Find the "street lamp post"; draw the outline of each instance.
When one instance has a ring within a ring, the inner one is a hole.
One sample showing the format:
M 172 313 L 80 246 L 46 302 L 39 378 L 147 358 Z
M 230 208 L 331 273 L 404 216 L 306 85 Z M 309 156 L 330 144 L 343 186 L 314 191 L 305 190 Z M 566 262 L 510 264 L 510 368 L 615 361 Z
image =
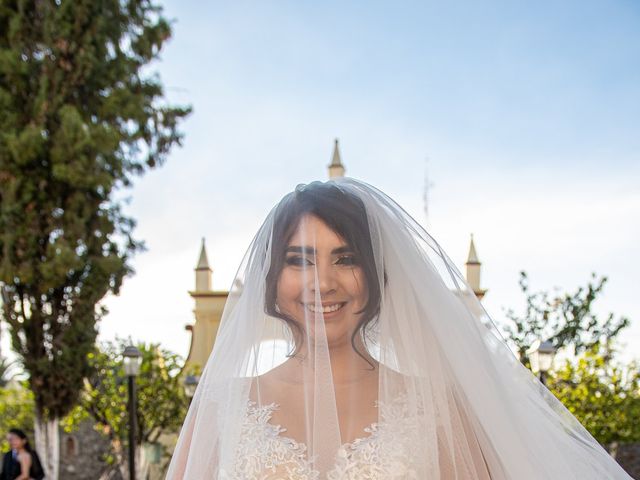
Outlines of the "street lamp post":
M 531 368 L 534 374 L 538 374 L 541 382 L 546 386 L 546 380 L 547 372 L 551 369 L 556 351 L 556 349 L 550 341 L 541 342 L 540 340 L 536 340 L 526 352 L 531 364 Z
M 136 476 L 135 471 L 135 456 L 136 434 L 137 425 L 136 418 L 136 387 L 135 378 L 139 373 L 142 360 L 142 356 L 139 350 L 135 346 L 131 345 L 126 347 L 123 353 L 123 360 L 125 372 L 128 379 L 128 398 L 129 420 L 129 480 L 135 480 Z

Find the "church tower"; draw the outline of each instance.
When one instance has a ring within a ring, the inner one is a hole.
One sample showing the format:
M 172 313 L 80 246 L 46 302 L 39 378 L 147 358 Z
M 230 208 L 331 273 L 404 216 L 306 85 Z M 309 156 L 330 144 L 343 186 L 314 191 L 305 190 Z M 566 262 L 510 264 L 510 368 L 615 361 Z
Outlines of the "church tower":
M 335 140 L 333 153 L 332 157 L 332 161 L 328 167 L 329 174 L 329 178 L 332 179 L 346 176 L 345 175 L 345 169 L 342 163 L 339 151 L 338 139 L 336 138 Z
M 203 238 L 199 258 L 195 270 L 195 290 L 188 292 L 196 303 L 193 311 L 195 318 L 195 323 L 186 327 L 191 333 L 191 341 L 190 348 L 186 363 L 186 369 L 203 369 L 212 350 L 228 293 L 224 291 L 213 291 L 212 286 L 212 270 L 209 263 L 205 245 L 205 239 Z
M 466 264 L 466 279 L 478 299 L 481 301 L 487 290 L 480 287 L 480 283 L 481 263 L 478 258 L 473 238 L 473 234 L 471 234 L 470 244 L 468 258 Z

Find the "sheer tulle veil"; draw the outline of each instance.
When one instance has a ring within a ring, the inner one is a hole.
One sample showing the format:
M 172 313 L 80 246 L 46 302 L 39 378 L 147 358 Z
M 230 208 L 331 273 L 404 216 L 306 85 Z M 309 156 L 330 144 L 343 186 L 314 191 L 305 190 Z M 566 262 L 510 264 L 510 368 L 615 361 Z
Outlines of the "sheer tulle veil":
M 491 479 L 496 480 L 631 479 L 559 401 L 516 358 L 457 268 L 434 239 L 390 197 L 364 182 L 344 178 L 298 186 L 270 211 L 247 250 L 231 289 L 212 353 L 202 374 L 170 464 L 167 479 L 339 479 Z

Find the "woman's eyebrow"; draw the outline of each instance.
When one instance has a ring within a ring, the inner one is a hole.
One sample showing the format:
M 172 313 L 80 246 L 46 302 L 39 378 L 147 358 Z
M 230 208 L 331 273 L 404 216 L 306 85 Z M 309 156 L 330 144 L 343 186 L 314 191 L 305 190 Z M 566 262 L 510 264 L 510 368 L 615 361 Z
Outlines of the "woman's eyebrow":
M 298 253 L 311 254 L 315 254 L 315 248 L 310 246 L 289 246 L 285 249 L 285 253 Z M 345 246 L 338 247 L 332 250 L 331 254 L 338 254 L 352 252 L 353 250 L 349 245 L 343 245 Z
M 315 252 L 315 248 L 308 246 L 289 246 L 285 249 L 285 253 L 297 253 L 314 254 Z

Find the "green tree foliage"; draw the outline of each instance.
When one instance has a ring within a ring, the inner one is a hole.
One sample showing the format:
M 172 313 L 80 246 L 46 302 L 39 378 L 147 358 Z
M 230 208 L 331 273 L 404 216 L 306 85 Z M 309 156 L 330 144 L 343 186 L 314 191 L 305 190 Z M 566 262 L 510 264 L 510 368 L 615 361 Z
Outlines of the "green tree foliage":
M 0 388 L 0 435 L 0 451 L 7 451 L 9 447 L 4 434 L 11 428 L 19 428 L 26 432 L 31 442 L 33 442 L 34 412 L 34 399 L 33 394 L 28 388 L 27 384 L 20 384 L 16 382 L 13 382 Z
M 122 353 L 128 341 L 106 342 L 97 353 L 89 353 L 88 362 L 95 372 L 87 379 L 80 403 L 63 422 L 65 429 L 72 430 L 82 421 L 88 418 L 96 423 L 96 429 L 109 437 L 111 443 L 113 456 L 124 468 L 126 460 L 124 449 L 127 445 L 128 431 L 127 384 L 122 361 Z M 142 362 L 140 374 L 136 380 L 138 396 L 137 416 L 138 428 L 138 448 L 144 443 L 157 443 L 162 434 L 167 434 L 179 431 L 188 407 L 188 400 L 184 391 L 181 370 L 183 363 L 179 356 L 161 348 L 157 345 L 138 344 L 137 347 L 142 354 Z
M 598 441 L 605 445 L 614 442 L 626 443 L 640 441 L 640 371 L 636 362 L 625 367 L 609 360 L 602 354 L 600 345 L 596 344 L 579 356 L 577 362 L 566 361 L 563 367 L 552 372 L 547 381 L 547 386 Z
M 629 325 L 629 319 L 625 317 L 617 318 L 612 312 L 604 319 L 598 317 L 592 310 L 594 303 L 602 291 L 607 281 L 606 277 L 597 278 L 595 273 L 585 287 L 579 287 L 575 292 L 552 295 L 545 291 L 530 292 L 528 277 L 525 272 L 520 272 L 519 285 L 526 298 L 525 312 L 520 316 L 511 309 L 507 310 L 506 315 L 510 322 L 504 326 L 507 337 L 515 346 L 522 362 L 528 366 L 527 350 L 536 339 L 550 340 L 556 349 L 571 347 L 575 355 L 593 348 L 598 344 L 608 345 L 617 336 L 620 331 Z M 600 352 L 607 356 L 607 352 Z
M 144 245 L 132 237 L 135 221 L 124 215 L 115 194 L 120 188 L 130 186 L 134 177 L 162 163 L 172 147 L 182 141 L 177 125 L 190 109 L 163 104 L 163 87 L 158 77 L 146 73 L 172 32 L 159 7 L 150 0 L 3 0 L 0 4 L 0 278 L 12 344 L 28 374 L 39 416 L 56 419 L 64 416 L 76 402 L 85 377 L 91 374 L 91 364 L 84 361 L 94 349 L 97 322 L 106 311 L 97 304 L 108 293 L 118 293 L 124 277 L 131 272 L 130 257 Z
M 616 361 L 616 343 L 619 333 L 629 325 L 629 319 L 609 313 L 604 319 L 598 318 L 592 311 L 593 305 L 606 283 L 606 277 L 596 278 L 595 273 L 587 286 L 572 293 L 557 294 L 552 296 L 546 291 L 530 293 L 527 275 L 521 271 L 520 286 L 526 297 L 525 314 L 518 316 L 510 309 L 507 314 L 511 323 L 505 327 L 507 338 L 516 346 L 522 362 L 529 367 L 529 361 L 525 353 L 535 339 L 549 339 L 557 349 L 568 348 L 575 356 L 567 358 L 562 366 L 548 373 L 546 383 L 548 388 L 600 443 L 604 444 L 640 441 L 640 374 L 636 362 L 623 366 Z

